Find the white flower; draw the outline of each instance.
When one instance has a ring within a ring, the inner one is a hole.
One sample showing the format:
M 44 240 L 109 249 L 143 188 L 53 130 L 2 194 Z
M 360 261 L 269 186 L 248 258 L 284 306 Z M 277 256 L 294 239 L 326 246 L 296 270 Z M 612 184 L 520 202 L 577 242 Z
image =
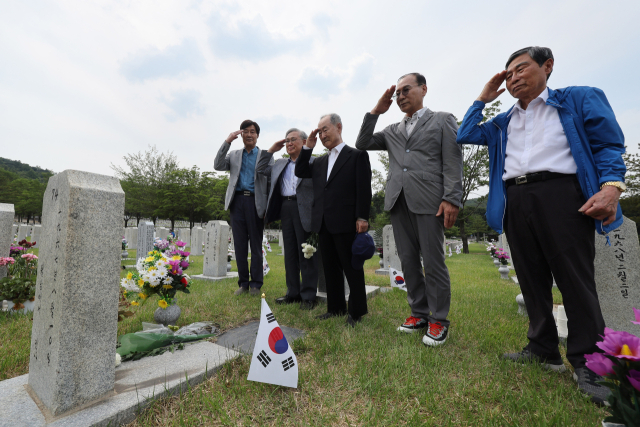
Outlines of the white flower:
M 149 283 L 151 287 L 155 287 L 161 284 L 161 280 L 159 277 L 155 277 L 151 279 L 150 278 Z
M 302 243 L 301 247 L 302 245 L 302 248 L 305 248 L 307 245 L 307 243 Z
M 145 269 L 144 260 L 143 258 L 139 258 L 136 264 L 136 270 L 140 273 L 142 274 L 143 273 Z
M 115 365 L 116 367 L 120 365 L 121 363 L 121 357 L 117 352 L 116 354 L 115 361 Z
M 309 253 L 305 253 L 304 256 L 306 259 L 310 259 L 312 256 L 313 255 Z
M 126 289 L 124 290 L 130 291 L 137 292 L 140 290 L 139 289 L 136 285 L 134 280 L 133 279 L 129 280 L 127 278 L 123 278 L 121 281 L 121 286 Z
M 171 285 L 173 283 L 173 279 L 170 277 L 165 278 L 162 282 L 165 285 Z
M 159 277 L 161 278 L 165 278 L 168 274 L 168 269 L 165 267 L 158 267 L 158 269 L 156 271 Z

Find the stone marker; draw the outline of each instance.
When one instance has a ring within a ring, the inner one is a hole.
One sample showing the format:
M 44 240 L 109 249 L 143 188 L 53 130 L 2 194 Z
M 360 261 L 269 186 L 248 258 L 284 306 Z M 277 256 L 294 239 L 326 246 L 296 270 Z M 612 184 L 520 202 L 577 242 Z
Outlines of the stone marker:
M 157 232 L 160 239 L 166 240 L 169 234 L 169 230 L 168 229 L 164 227 L 159 227 L 161 228 L 158 228 Z
M 10 253 L 10 249 L 13 239 L 12 226 L 15 213 L 14 212 L 14 204 L 8 204 L 0 203 L 0 257 L 8 257 Z M 0 278 L 6 277 L 7 271 L 7 267 L 0 267 Z
M 206 227 L 205 238 L 205 250 L 204 257 L 203 274 L 192 276 L 197 279 L 214 280 L 219 280 L 231 277 L 237 277 L 238 272 L 233 272 L 227 273 L 227 263 L 229 226 L 227 221 L 209 221 Z
M 34 225 L 32 230 L 31 237 L 31 243 L 36 242 L 35 248 L 39 248 L 40 246 L 39 240 L 41 239 L 42 235 L 42 225 Z
M 12 239 L 16 236 L 18 229 L 18 225 L 15 225 L 15 223 L 12 227 Z
M 398 254 L 393 233 L 393 229 L 392 225 L 386 225 L 383 229 L 383 259 L 384 267 L 375 271 L 376 274 L 381 275 L 388 275 L 389 265 L 397 269 L 402 270 L 402 266 Z
M 138 233 L 138 228 L 129 228 L 129 238 L 127 239 L 130 250 L 137 247 Z
M 19 226 L 18 233 L 17 242 L 19 242 L 25 239 L 26 239 L 27 236 L 30 228 L 28 225 L 24 224 L 20 224 Z
M 50 178 L 44 195 L 43 208 L 43 233 L 39 256 L 35 306 L 33 317 L 28 383 L 32 397 L 37 398 L 51 415 L 56 416 L 109 395 L 113 393 L 115 381 L 115 347 L 117 335 L 117 322 L 122 218 L 124 210 L 124 193 L 117 178 L 79 171 L 67 170 Z
M 633 307 L 640 308 L 640 258 L 638 237 L 636 223 L 625 216 L 623 224 L 617 229 L 608 234 L 611 246 L 607 245 L 605 237 L 596 233 L 595 241 L 596 253 L 594 264 L 596 287 L 603 316 L 607 327 L 619 331 L 626 331 L 637 335 L 640 330 L 640 326 L 631 323 L 634 318 Z
M 203 231 L 201 227 L 195 227 L 191 237 L 190 250 L 190 255 L 203 255 L 202 248 L 202 231 Z
M 147 221 L 140 221 L 137 234 L 138 236 L 136 248 L 136 259 L 145 258 L 149 255 L 147 254 L 154 249 L 154 227 L 153 222 Z
M 188 228 L 184 229 L 181 229 L 180 236 L 179 240 L 189 245 L 191 240 L 191 230 Z

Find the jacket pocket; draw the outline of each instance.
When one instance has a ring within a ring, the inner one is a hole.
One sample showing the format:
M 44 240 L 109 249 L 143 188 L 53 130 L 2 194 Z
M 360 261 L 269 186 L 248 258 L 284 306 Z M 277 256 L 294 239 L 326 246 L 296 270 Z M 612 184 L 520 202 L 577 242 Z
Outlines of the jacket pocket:
M 443 177 L 437 174 L 425 171 L 422 171 L 421 176 L 423 180 L 440 183 L 443 183 Z

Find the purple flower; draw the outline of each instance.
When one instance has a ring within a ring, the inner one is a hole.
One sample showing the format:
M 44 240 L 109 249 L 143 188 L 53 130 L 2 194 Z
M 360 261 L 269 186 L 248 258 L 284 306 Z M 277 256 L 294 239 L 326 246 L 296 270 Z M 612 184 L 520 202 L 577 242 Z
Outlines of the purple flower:
M 177 275 L 181 275 L 182 274 L 182 270 L 180 267 L 180 262 L 182 261 L 176 260 L 171 260 L 167 262 L 171 267 L 171 274 Z
M 597 346 L 608 354 L 619 358 L 634 361 L 640 361 L 640 338 L 637 337 L 627 332 L 621 331 L 616 331 L 605 327 L 605 334 L 602 342 L 596 343 Z
M 186 243 L 179 240 L 175 242 L 175 245 L 179 247 L 183 247 L 186 246 Z
M 613 361 L 612 361 L 601 353 L 595 353 L 591 354 L 585 354 L 586 362 L 586 367 L 596 373 L 597 375 L 604 376 L 614 373 L 613 368 Z
M 632 323 L 640 325 L 640 310 L 633 308 L 634 313 L 635 317 L 635 321 L 632 321 Z
M 190 254 L 190 252 L 183 251 L 179 251 L 179 254 L 184 257 L 188 257 Z
M 180 263 L 180 267 L 183 269 L 185 269 L 189 266 L 189 262 L 185 260 L 182 260 Z
M 627 376 L 627 377 L 631 384 L 636 390 L 640 391 L 640 371 L 636 370 L 630 370 L 629 372 L 629 376 Z

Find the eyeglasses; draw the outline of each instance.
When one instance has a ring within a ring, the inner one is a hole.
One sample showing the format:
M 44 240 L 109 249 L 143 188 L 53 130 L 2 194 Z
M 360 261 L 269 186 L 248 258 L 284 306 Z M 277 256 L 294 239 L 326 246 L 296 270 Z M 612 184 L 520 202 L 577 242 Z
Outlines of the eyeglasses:
M 396 91 L 394 95 L 393 94 L 392 99 L 397 99 L 400 95 L 401 94 L 406 97 L 411 89 L 415 87 L 420 87 L 423 85 L 415 85 L 413 86 L 406 86 L 400 91 Z
M 289 144 L 288 143 L 297 141 L 300 138 L 296 137 L 294 137 L 290 139 L 286 139 L 284 140 L 285 144 Z

